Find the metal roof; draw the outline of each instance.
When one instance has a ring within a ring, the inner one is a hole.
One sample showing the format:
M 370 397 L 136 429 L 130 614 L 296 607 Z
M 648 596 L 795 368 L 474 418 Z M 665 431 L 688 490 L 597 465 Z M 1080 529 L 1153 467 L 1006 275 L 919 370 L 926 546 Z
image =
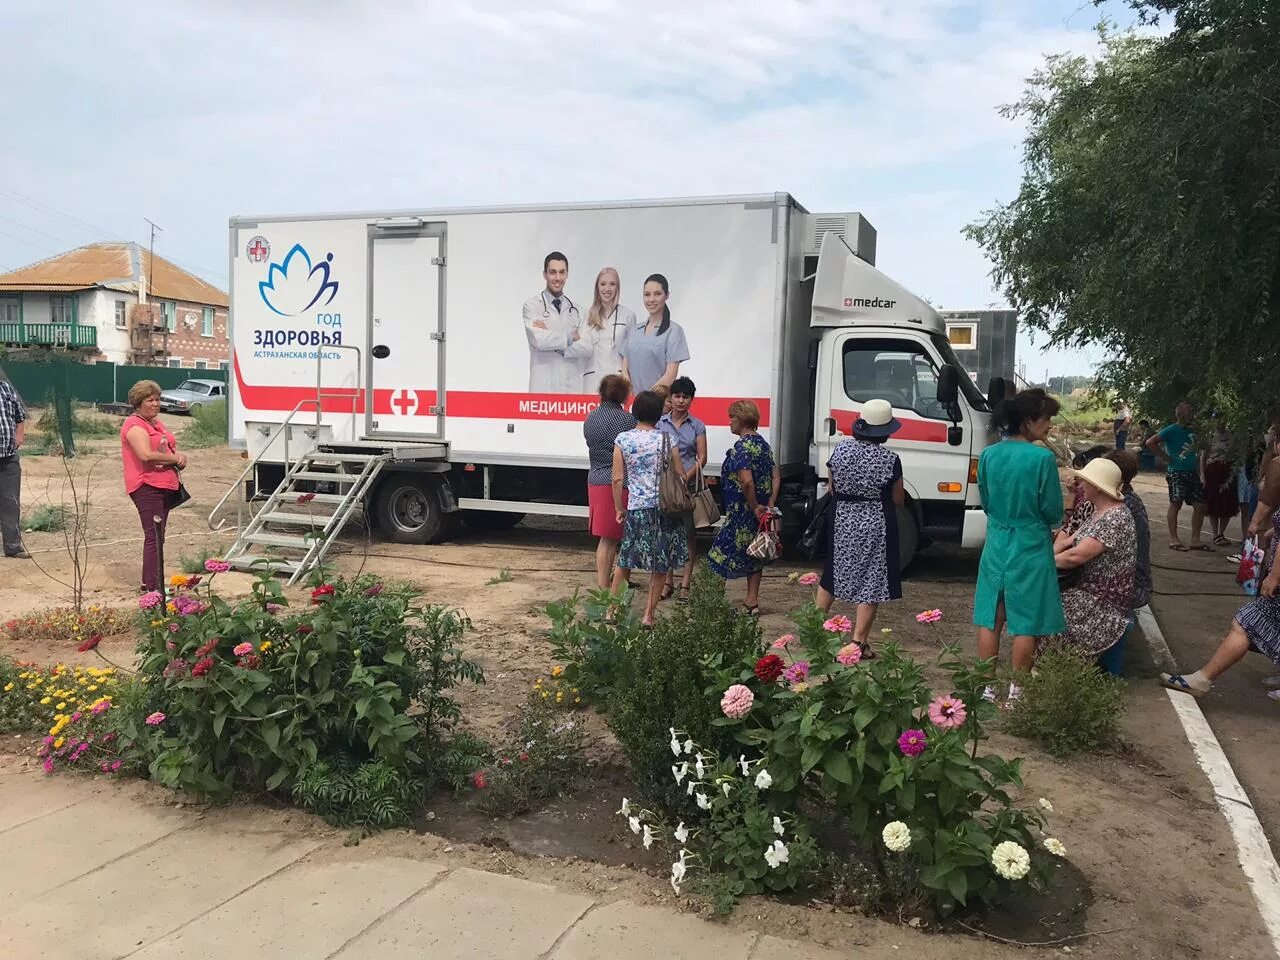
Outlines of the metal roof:
M 137 294 L 141 286 L 144 272 L 148 270 L 151 258 L 148 252 L 132 242 L 101 242 L 87 245 L 10 272 L 0 275 L 0 292 L 69 292 L 100 287 Z M 150 293 L 151 298 L 181 301 L 213 306 L 227 306 L 228 298 L 225 292 L 157 255 Z

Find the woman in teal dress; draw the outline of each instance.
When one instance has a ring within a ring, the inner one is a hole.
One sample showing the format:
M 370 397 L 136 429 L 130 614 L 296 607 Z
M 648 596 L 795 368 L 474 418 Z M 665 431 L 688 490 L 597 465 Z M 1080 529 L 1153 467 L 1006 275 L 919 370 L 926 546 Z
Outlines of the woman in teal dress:
M 988 522 L 986 543 L 981 557 L 975 599 L 974 624 L 979 627 L 978 648 L 980 658 L 999 657 L 1001 631 L 1006 627 L 1013 638 L 1012 660 L 1015 671 L 1029 672 L 1038 639 L 1066 630 L 1053 552 L 1053 530 L 1062 524 L 1064 505 L 1055 456 L 1050 450 L 1035 444 L 1048 436 L 1051 419 L 1059 410 L 1058 402 L 1041 390 L 1025 390 L 998 405 L 992 419 L 1005 438 L 982 452 L 978 468 L 978 485 Z M 1021 694 L 1016 685 L 1010 685 L 1010 700 Z
M 718 576 L 726 580 L 747 577 L 747 592 L 742 610 L 753 617 L 759 614 L 759 591 L 764 564 L 747 555 L 747 548 L 760 530 L 760 518 L 774 509 L 781 485 L 779 470 L 769 443 L 757 432 L 760 416 L 757 404 L 741 399 L 730 405 L 729 414 L 731 431 L 739 438 L 728 452 L 722 467 L 721 478 L 725 521 L 707 555 L 708 566 Z

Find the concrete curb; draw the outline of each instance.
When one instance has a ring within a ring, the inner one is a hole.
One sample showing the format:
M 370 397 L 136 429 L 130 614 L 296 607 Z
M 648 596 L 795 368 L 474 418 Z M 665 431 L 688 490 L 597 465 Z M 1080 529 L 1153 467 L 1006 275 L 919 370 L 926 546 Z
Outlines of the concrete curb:
M 1211 784 L 1215 800 L 1228 824 L 1237 848 L 1238 859 L 1247 880 L 1277 957 L 1280 957 L 1280 868 L 1254 809 L 1194 696 L 1171 690 L 1165 690 L 1200 766 Z M 1176 671 L 1176 664 L 1153 612 L 1149 606 L 1138 611 L 1139 623 L 1152 649 L 1157 666 L 1167 671 Z

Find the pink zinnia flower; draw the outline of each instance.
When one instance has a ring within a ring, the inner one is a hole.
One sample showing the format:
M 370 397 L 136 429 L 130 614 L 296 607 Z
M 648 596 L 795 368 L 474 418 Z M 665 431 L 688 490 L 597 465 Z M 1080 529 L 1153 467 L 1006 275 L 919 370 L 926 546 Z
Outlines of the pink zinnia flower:
M 818 584 L 820 580 L 820 578 L 818 574 L 814 572 L 808 572 L 799 577 L 798 581 L 801 585 L 810 586 Z
M 46 774 L 52 774 L 54 769 L 53 757 L 48 757 L 44 761 L 43 768 Z
M 917 621 L 921 623 L 932 623 L 939 622 L 942 618 L 942 612 L 939 608 L 918 613 L 916 617 Z
M 81 711 L 76 711 L 71 715 L 70 720 L 73 723 L 77 722 L 81 719 L 83 715 Z
M 111 772 L 118 772 L 121 768 L 122 764 L 122 760 L 115 760 L 111 765 Z
M 209 559 L 205 561 L 204 567 L 207 572 L 215 574 L 230 572 L 231 566 L 228 562 L 218 559 Z
M 738 719 L 743 717 L 751 710 L 754 700 L 754 695 L 749 688 L 741 684 L 734 684 L 727 689 L 723 695 L 720 704 L 722 711 L 727 718 Z
M 150 591 L 141 595 L 138 600 L 138 604 L 141 609 L 147 610 L 152 609 L 162 604 L 163 598 L 159 591 Z
M 774 641 L 771 646 L 774 650 L 786 650 L 796 639 L 795 635 L 791 634 L 785 634 Z
M 168 625 L 168 631 L 172 633 L 176 633 L 180 631 L 180 626 L 177 622 L 173 622 Z
M 233 649 L 233 654 L 238 657 L 245 656 L 253 652 L 253 645 L 247 641 L 237 645 Z
M 967 716 L 967 712 L 964 702 L 960 699 L 949 696 L 939 696 L 929 704 L 928 713 L 931 723 L 936 727 L 943 730 L 951 729 L 964 725 Z
M 899 748 L 904 755 L 911 757 L 916 757 L 923 753 L 927 745 L 928 741 L 924 731 L 916 729 L 911 729 L 903 732 L 898 741 Z
M 270 602 L 266 604 L 266 611 L 270 614 L 274 615 L 285 609 L 284 605 L 277 603 L 272 603 Z
M 806 681 L 810 671 L 810 665 L 808 661 L 797 661 L 788 667 L 783 674 L 784 679 L 791 683 L 796 683 Z
M 364 593 L 365 596 L 370 598 L 378 596 L 384 589 L 383 584 L 379 583 L 373 585 L 367 589 Z
M 837 615 L 831 617 L 824 622 L 823 626 L 828 632 L 837 633 L 849 633 L 853 630 L 853 625 L 850 619 L 844 615 Z
M 162 712 L 157 711 L 146 717 L 145 724 L 151 726 L 157 726 L 163 723 L 167 716 Z
M 857 642 L 844 645 L 839 651 L 836 658 L 839 663 L 846 666 L 851 666 L 856 664 L 862 659 L 862 648 Z

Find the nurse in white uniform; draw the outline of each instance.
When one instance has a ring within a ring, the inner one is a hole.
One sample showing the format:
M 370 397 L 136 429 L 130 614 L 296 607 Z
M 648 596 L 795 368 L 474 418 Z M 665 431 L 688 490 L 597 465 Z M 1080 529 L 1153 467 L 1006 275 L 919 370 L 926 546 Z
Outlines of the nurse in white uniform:
M 622 369 L 621 347 L 625 344 L 628 333 L 636 324 L 636 316 L 633 310 L 619 304 L 620 279 L 617 269 L 605 266 L 599 273 L 595 283 L 593 302 L 589 309 L 583 336 L 591 351 L 584 363 L 582 393 L 597 393 L 602 378 L 607 375 L 620 373 Z
M 530 352 L 530 373 L 529 392 L 534 393 L 576 394 L 581 392 L 583 363 L 590 351 L 590 345 L 582 339 L 582 319 L 577 307 L 564 291 L 568 270 L 567 256 L 559 252 L 551 252 L 544 260 L 545 289 L 524 303 L 522 315 Z

